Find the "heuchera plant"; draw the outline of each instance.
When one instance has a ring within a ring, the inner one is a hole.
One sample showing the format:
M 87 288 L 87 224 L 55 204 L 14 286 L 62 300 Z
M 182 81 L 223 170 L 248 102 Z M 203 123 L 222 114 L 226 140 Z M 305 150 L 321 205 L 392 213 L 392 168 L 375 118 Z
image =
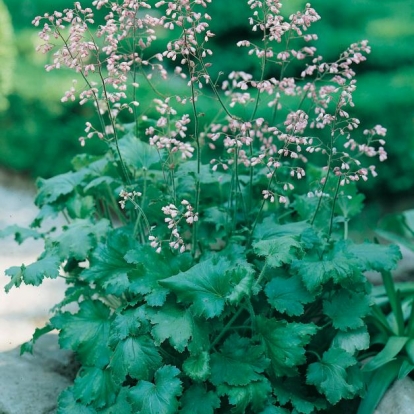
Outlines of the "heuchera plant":
M 279 0 L 249 0 L 243 5 L 251 10 L 250 37 L 237 41 L 240 57 L 232 73 L 220 73 L 220 59 L 209 46 L 214 35 L 209 28 L 209 20 L 230 18 L 213 14 L 211 0 L 125 1 L 94 0 L 90 9 L 76 2 L 74 8 L 34 18 L 34 24 L 42 27 L 40 51 L 54 53 L 47 70 L 72 69 L 79 75 L 62 99 L 93 105 L 98 116 L 86 125 L 82 146 L 90 139 L 101 139 L 108 143 L 108 152 L 99 158 L 81 154 L 73 160 L 74 171 L 48 179 L 39 179 L 36 205 L 41 209 L 30 229 L 10 228 L 20 242 L 28 237 L 44 238 L 45 250 L 36 263 L 9 268 L 7 290 L 22 283 L 40 285 L 44 278 L 64 277 L 68 285 L 64 300 L 55 307 L 49 323 L 21 348 L 29 352 L 38 336 L 57 328 L 61 348 L 73 350 L 82 366 L 73 384 L 59 396 L 58 413 L 118 413 L 167 414 L 258 413 L 262 414 L 336 412 L 348 404 L 357 404 L 365 389 L 359 363 L 370 343 L 365 317 L 371 312 L 370 286 L 363 273 L 367 270 L 390 271 L 401 256 L 397 247 L 349 241 L 348 223 L 362 208 L 363 196 L 357 193 L 355 182 L 377 175 L 369 158 L 387 159 L 384 144 L 385 129 L 379 125 L 360 133 L 359 121 L 350 115 L 356 83 L 353 65 L 361 63 L 370 49 L 366 41 L 353 44 L 333 62 L 325 62 L 313 45 L 318 36 L 307 31 L 320 17 L 309 4 L 301 11 L 284 18 Z M 62 214 L 67 222 L 59 232 L 41 230 L 42 220 Z M 243 68 L 244 57 L 249 57 L 256 67 Z

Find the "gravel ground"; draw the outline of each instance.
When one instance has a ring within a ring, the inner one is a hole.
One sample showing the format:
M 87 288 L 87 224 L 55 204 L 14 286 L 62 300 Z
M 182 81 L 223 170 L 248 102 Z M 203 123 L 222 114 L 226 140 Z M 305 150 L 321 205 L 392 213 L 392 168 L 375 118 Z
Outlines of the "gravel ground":
M 21 285 L 18 289 L 13 287 L 7 295 L 4 291 L 4 287 L 10 279 L 4 275 L 4 271 L 11 266 L 19 266 L 23 263 L 28 264 L 32 263 L 43 250 L 43 241 L 26 240 L 20 247 L 14 240 L 12 235 L 0 240 L 0 351 L 11 349 L 30 339 L 36 327 L 42 327 L 47 319 L 49 309 L 63 297 L 64 287 L 64 281 L 60 279 L 56 280 L 47 280 L 39 287 Z M 37 214 L 37 209 L 33 203 L 35 192 L 33 183 L 24 179 L 13 176 L 0 171 L 0 230 L 9 225 L 16 224 L 23 226 L 27 226 Z

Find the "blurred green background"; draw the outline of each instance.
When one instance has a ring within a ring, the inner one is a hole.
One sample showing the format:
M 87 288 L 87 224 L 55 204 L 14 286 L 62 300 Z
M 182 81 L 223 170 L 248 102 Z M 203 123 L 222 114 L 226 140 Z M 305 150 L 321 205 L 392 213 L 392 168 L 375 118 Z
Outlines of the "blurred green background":
M 316 0 L 311 3 L 323 19 L 314 25 L 312 32 L 319 34 L 318 51 L 328 60 L 334 60 L 350 43 L 367 38 L 373 49 L 368 61 L 357 67 L 358 88 L 354 99 L 356 104 L 354 115 L 361 120 L 365 127 L 371 127 L 379 123 L 388 128 L 387 145 L 389 161 L 378 166 L 379 177 L 369 182 L 363 189 L 369 200 L 375 200 L 385 206 L 390 200 L 410 206 L 414 200 L 414 0 L 351 0 L 340 2 L 336 1 Z M 0 167 L 30 175 L 46 177 L 66 171 L 70 166 L 70 158 L 80 151 L 78 137 L 83 134 L 84 123 L 92 117 L 92 108 L 60 102 L 61 94 L 71 86 L 72 74 L 64 71 L 46 73 L 43 68 L 46 61 L 46 57 L 35 52 L 38 30 L 30 25 L 34 16 L 71 6 L 74 2 L 70 0 L 0 0 Z M 249 13 L 244 1 L 212 0 L 212 13 L 221 12 L 224 19 L 212 20 L 212 31 L 218 35 L 212 40 L 222 71 L 234 70 L 234 62 L 240 62 L 241 66 L 248 65 L 246 61 L 240 61 L 240 55 L 231 56 L 238 51 L 228 46 L 241 38 L 246 37 L 246 23 Z M 302 8 L 307 0 L 284 0 L 284 10 L 288 13 Z M 87 148 L 92 152 L 99 152 L 104 149 L 98 140 L 90 140 Z M 220 50 L 225 51 L 226 61 L 220 58 Z M 82 2 L 83 5 L 91 4 L 91 0 Z

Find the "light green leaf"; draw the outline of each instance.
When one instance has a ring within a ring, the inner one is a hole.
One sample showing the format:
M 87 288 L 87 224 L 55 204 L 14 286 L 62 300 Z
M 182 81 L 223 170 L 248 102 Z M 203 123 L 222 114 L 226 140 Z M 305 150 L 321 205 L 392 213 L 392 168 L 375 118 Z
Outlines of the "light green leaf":
M 51 323 L 55 328 L 60 330 L 59 337 L 59 344 L 64 349 L 69 349 L 77 352 L 80 361 L 85 365 L 102 367 L 108 364 L 111 352 L 108 346 L 110 327 L 110 309 L 99 301 L 85 300 L 79 304 L 80 309 L 75 315 L 68 312 L 59 313 L 51 319 Z
M 134 411 L 144 414 L 176 414 L 178 410 L 178 403 L 177 398 L 182 392 L 181 382 L 177 377 L 180 372 L 176 367 L 166 365 L 156 371 L 155 376 L 154 383 L 145 381 L 141 381 L 135 386 L 130 389 L 130 398 L 133 404 Z
M 217 387 L 217 393 L 221 396 L 227 395 L 230 404 L 235 406 L 231 411 L 231 413 L 238 414 L 242 414 L 246 413 L 247 408 L 250 404 L 254 413 L 263 409 L 267 401 L 272 389 L 270 383 L 267 378 L 261 377 L 258 381 L 251 382 L 244 386 L 230 386 L 226 384 L 222 384 Z
M 36 286 L 40 285 L 45 277 L 53 279 L 57 278 L 59 274 L 59 270 L 61 262 L 59 258 L 51 252 L 51 255 L 45 255 L 39 259 L 35 262 L 27 266 L 22 265 L 22 276 L 24 283 Z
M 384 348 L 373 358 L 363 367 L 363 371 L 368 372 L 373 371 L 379 368 L 389 362 L 394 360 L 395 358 L 410 338 L 409 337 L 395 336 L 390 336 Z
M 346 331 L 339 331 L 334 338 L 332 343 L 332 347 L 344 349 L 346 351 L 351 354 L 353 354 L 358 350 L 364 350 L 369 348 L 370 340 L 369 334 L 366 326 L 362 326 L 362 327 Z
M 49 238 L 48 245 L 55 248 L 57 253 L 62 260 L 72 257 L 78 260 L 83 260 L 87 258 L 90 252 L 96 245 L 98 241 L 104 237 L 109 229 L 110 224 L 108 220 L 104 219 L 94 223 L 87 219 L 75 219 L 68 225 L 63 227 L 63 232 L 56 236 Z
M 312 324 L 289 323 L 282 321 L 278 321 L 274 319 L 269 319 L 259 316 L 257 319 L 257 329 L 258 337 L 263 341 L 266 350 L 265 354 L 271 361 L 271 366 L 275 376 L 281 376 L 286 375 L 291 376 L 296 374 L 298 366 L 306 363 L 305 352 L 305 346 L 310 342 L 311 338 L 317 331 L 317 327 Z
M 117 345 L 111 358 L 110 366 L 112 369 L 114 378 L 118 383 L 122 383 L 125 379 L 126 375 L 139 380 L 147 380 L 151 379 L 156 369 L 160 367 L 162 359 L 155 344 L 148 335 L 141 335 L 137 337 L 129 337 L 120 341 Z
M 49 179 L 45 179 L 39 178 L 36 183 L 38 188 L 38 192 L 35 200 L 35 204 L 40 207 L 46 204 L 50 204 L 56 202 L 61 196 L 65 196 L 73 192 L 76 186 L 79 185 L 82 179 L 82 175 L 80 173 L 68 172 L 68 173 L 57 175 Z
M 10 276 L 11 278 L 10 282 L 4 287 L 6 294 L 10 291 L 12 287 L 19 287 L 23 281 L 23 274 L 24 266 L 13 266 L 5 270 L 5 274 L 6 276 Z
M 2 230 L 0 230 L 0 238 L 4 238 L 9 236 L 10 235 L 14 235 L 14 239 L 18 244 L 22 244 L 26 239 L 31 238 L 35 239 L 35 240 L 43 237 L 44 236 L 37 231 L 32 229 L 25 228 L 17 225 L 12 225 L 7 227 Z
M 212 258 L 195 265 L 187 271 L 160 281 L 160 284 L 172 290 L 177 296 L 180 301 L 188 302 L 192 303 L 191 308 L 196 316 L 203 316 L 207 318 L 212 318 L 220 315 L 223 311 L 227 295 L 230 293 L 231 285 L 230 283 L 231 273 L 227 271 L 230 269 L 230 263 L 227 259 L 220 258 L 216 260 Z
M 363 319 L 370 311 L 370 297 L 363 293 L 353 292 L 342 289 L 330 297 L 332 298 L 323 301 L 323 312 L 332 319 L 333 325 L 336 328 L 341 330 L 354 329 L 359 328 L 365 325 Z
M 191 356 L 186 360 L 184 361 L 183 365 L 183 369 L 186 374 L 195 381 L 199 382 L 204 381 L 209 377 L 211 373 L 210 360 L 210 353 L 207 351 L 203 351 Z
M 255 271 L 252 267 L 246 263 L 247 264 L 240 264 L 236 267 L 231 270 L 231 280 L 234 285 L 231 292 L 227 297 L 228 302 L 232 304 L 240 303 L 241 299 L 246 296 L 250 296 L 254 280 Z
M 135 137 L 133 133 L 129 133 L 125 136 L 119 140 L 119 148 L 123 159 L 126 164 L 131 167 L 135 169 L 148 169 L 152 166 L 160 162 L 160 155 L 158 152 L 157 148 Z
M 302 248 L 296 237 L 290 236 L 281 236 L 275 239 L 263 240 L 254 243 L 253 248 L 256 254 L 260 256 L 264 256 L 266 259 L 266 263 L 271 267 L 279 267 L 284 264 L 288 264 L 297 258 Z
M 295 275 L 289 278 L 275 277 L 265 286 L 265 292 L 268 298 L 268 301 L 278 312 L 285 313 L 290 316 L 299 316 L 303 314 L 304 310 L 304 304 L 310 303 L 315 297 L 306 290 L 299 276 Z
M 264 348 L 259 345 L 252 345 L 250 338 L 243 338 L 236 334 L 233 334 L 226 340 L 220 349 L 220 352 L 212 354 L 211 359 L 211 374 L 210 381 L 217 386 L 225 383 L 229 385 L 242 386 L 246 385 L 254 381 L 259 381 L 262 377 L 261 373 L 266 369 L 269 364 L 269 360 L 264 355 Z
M 102 369 L 95 367 L 83 367 L 75 380 L 72 391 L 75 398 L 85 405 L 91 404 L 96 408 L 101 408 L 107 405 L 112 405 L 115 401 L 119 388 L 113 380 L 111 373 L 109 369 Z
M 348 383 L 348 376 L 347 369 L 357 363 L 356 359 L 344 350 L 337 348 L 331 348 L 323 354 L 322 359 L 318 362 L 313 363 L 308 366 L 307 373 L 307 383 L 311 385 L 315 385 L 319 392 L 325 395 L 327 399 L 331 404 L 335 404 L 342 399 L 348 399 L 354 397 L 356 391 L 352 383 Z
M 206 391 L 206 388 L 202 385 L 196 384 L 191 386 L 186 390 L 180 400 L 182 407 L 179 414 L 214 414 L 215 410 L 219 408 L 221 403 L 219 397 L 212 391 Z

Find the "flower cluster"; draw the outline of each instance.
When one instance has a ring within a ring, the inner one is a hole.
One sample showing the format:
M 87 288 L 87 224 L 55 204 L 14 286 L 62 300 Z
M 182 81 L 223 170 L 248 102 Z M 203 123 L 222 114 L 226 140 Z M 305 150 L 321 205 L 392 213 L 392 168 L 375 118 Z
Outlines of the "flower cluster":
M 125 206 L 127 201 L 131 201 L 134 205 L 136 205 L 135 198 L 137 197 L 141 197 L 143 193 L 136 191 L 129 192 L 123 189 L 119 194 L 119 196 L 121 199 L 119 202 L 121 209 L 125 209 Z

